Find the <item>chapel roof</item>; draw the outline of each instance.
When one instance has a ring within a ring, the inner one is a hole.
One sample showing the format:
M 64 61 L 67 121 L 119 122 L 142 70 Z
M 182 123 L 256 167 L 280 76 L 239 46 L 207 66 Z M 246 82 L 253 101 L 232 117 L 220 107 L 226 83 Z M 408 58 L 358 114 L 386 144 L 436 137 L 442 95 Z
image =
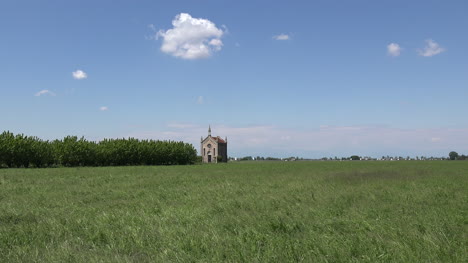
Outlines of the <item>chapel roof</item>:
M 219 143 L 225 143 L 227 142 L 220 137 L 218 136 L 216 137 L 212 137 L 213 139 Z

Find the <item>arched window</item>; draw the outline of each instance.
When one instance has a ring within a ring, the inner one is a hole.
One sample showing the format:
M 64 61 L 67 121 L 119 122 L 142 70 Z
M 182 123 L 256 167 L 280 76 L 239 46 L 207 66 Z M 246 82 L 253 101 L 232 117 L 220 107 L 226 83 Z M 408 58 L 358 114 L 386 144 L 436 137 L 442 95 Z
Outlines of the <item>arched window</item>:
M 214 147 L 213 150 L 214 154 L 212 155 L 216 156 L 216 149 Z
M 206 153 L 206 148 L 204 148 L 203 150 L 203 154 L 205 157 Z

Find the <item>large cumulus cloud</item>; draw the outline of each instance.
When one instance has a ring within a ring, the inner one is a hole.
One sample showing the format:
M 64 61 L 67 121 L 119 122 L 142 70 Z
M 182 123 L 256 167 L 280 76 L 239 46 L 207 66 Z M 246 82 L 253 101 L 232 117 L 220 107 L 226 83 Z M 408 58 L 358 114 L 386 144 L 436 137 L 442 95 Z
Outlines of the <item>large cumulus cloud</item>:
M 223 45 L 221 38 L 225 32 L 221 29 L 216 27 L 214 23 L 206 19 L 198 18 L 193 18 L 190 14 L 184 13 L 180 13 L 172 21 L 173 28 L 166 30 L 161 30 L 157 33 L 157 37 L 164 39 L 160 50 L 166 53 L 184 59 L 198 59 L 210 57 L 213 53 L 213 52 L 221 50 Z

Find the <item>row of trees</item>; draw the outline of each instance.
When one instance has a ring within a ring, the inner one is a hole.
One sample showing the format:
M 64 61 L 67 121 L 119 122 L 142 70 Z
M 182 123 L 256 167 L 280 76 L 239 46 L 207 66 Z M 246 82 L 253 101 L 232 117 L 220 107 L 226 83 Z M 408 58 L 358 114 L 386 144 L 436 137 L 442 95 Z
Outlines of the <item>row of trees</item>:
M 126 139 L 106 139 L 99 142 L 89 141 L 83 138 L 79 138 L 75 136 L 68 136 L 61 140 L 48 141 L 42 140 L 36 137 L 26 136 L 22 134 L 15 135 L 9 132 L 3 132 L 0 136 L 0 167 L 29 167 L 74 166 L 113 166 L 136 165 L 182 165 L 195 163 L 197 159 L 196 151 L 193 145 L 184 142 L 168 141 L 140 140 L 132 138 Z
M 400 161 L 407 160 L 405 161 L 415 160 L 419 161 L 420 160 L 424 161 L 427 160 L 468 160 L 468 156 L 464 155 L 460 155 L 455 152 L 450 152 L 449 158 L 445 157 L 436 157 L 430 156 L 432 157 L 418 156 L 414 157 L 406 156 L 408 157 L 396 156 L 383 156 L 380 158 L 376 158 L 367 156 L 363 156 L 353 155 L 349 157 L 323 157 L 319 159 L 306 159 L 298 157 L 290 157 L 282 158 L 266 157 L 256 156 L 258 157 L 248 156 L 238 158 L 230 157 L 229 160 L 232 161 L 262 161 L 266 160 L 275 161 L 287 161 L 310 160 L 335 161 L 348 161 L 352 160 L 375 161 L 379 160 L 386 161 Z
M 304 160 L 304 158 L 294 157 L 279 158 L 273 157 L 265 157 L 259 156 L 255 157 L 251 156 L 245 156 L 243 157 L 236 158 L 232 157 L 229 157 L 229 161 L 291 161 Z
M 468 156 L 461 154 L 463 155 L 459 155 L 457 152 L 453 151 L 449 153 L 449 159 L 452 160 L 468 160 Z

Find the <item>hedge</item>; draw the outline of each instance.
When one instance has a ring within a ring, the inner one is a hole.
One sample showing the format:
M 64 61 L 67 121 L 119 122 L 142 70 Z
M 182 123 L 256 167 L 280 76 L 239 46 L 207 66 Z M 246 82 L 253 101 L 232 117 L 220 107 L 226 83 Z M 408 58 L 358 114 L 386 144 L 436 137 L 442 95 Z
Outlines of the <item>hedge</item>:
M 22 134 L 15 135 L 11 132 L 5 131 L 0 136 L 0 167 L 8 167 L 13 168 L 26 167 L 42 167 L 65 166 L 69 167 L 80 166 L 114 166 L 137 165 L 183 165 L 196 163 L 197 158 L 196 151 L 193 145 L 187 143 L 174 141 L 144 140 L 139 140 L 134 138 L 122 139 L 105 139 L 99 142 L 89 141 L 84 138 L 79 138 L 75 136 L 68 136 L 61 140 L 48 141 L 42 140 L 37 137 L 26 136 Z

